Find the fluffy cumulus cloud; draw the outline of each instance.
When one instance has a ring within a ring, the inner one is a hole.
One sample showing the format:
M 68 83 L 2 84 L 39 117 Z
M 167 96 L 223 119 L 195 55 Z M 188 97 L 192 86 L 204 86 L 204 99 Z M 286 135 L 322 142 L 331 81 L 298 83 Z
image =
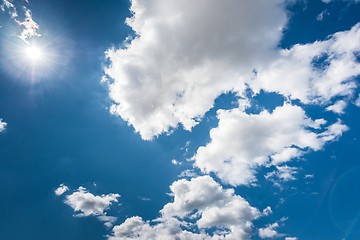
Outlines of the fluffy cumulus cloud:
M 112 203 L 117 202 L 120 195 L 111 193 L 111 194 L 97 196 L 89 192 L 83 187 L 79 187 L 76 191 L 66 196 L 65 203 L 71 207 L 76 212 L 76 216 L 91 216 L 106 215 L 105 211 L 109 208 Z
M 0 132 L 1 132 L 5 131 L 7 124 L 8 123 L 4 122 L 2 118 L 0 118 Z
M 214 172 L 224 181 L 233 185 L 248 184 L 256 180 L 255 175 L 257 167 L 270 163 L 276 165 L 286 162 L 295 157 L 303 155 L 308 149 L 319 150 L 327 142 L 335 139 L 348 129 L 341 122 L 337 122 L 324 129 L 323 125 L 326 121 L 322 119 L 313 120 L 309 118 L 301 107 L 288 104 L 278 107 L 271 113 L 265 110 L 258 114 L 248 114 L 238 109 L 226 110 L 219 110 L 218 113 L 219 122 L 218 126 L 210 131 L 211 141 L 205 147 L 200 147 L 194 157 L 196 166 L 200 168 L 204 173 Z M 322 131 L 315 134 L 314 130 Z
M 305 103 L 316 103 L 321 104 L 326 103 L 336 96 L 348 96 L 352 95 L 355 88 L 357 87 L 354 78 L 360 74 L 360 63 L 357 59 L 357 55 L 360 50 L 360 23 L 352 27 L 349 31 L 339 32 L 329 37 L 329 39 L 303 45 L 298 44 L 289 49 L 281 50 L 279 57 L 263 69 L 259 69 L 254 81 L 251 86 L 256 93 L 262 90 L 279 93 L 294 99 L 298 99 Z
M 142 138 L 148 140 L 181 124 L 189 131 L 213 105 L 214 101 L 221 93 L 232 91 L 241 93 L 245 88 L 245 80 L 250 77 L 253 69 L 260 67 L 276 55 L 276 47 L 281 37 L 281 32 L 287 21 L 284 9 L 285 0 L 265 1 L 238 1 L 234 0 L 226 1 L 207 0 L 193 1 L 189 0 L 181 1 L 154 0 L 150 1 L 140 0 L 133 0 L 131 5 L 132 17 L 127 19 L 127 23 L 134 31 L 136 35 L 123 49 L 109 49 L 106 54 L 111 63 L 104 71 L 111 79 L 109 83 L 110 96 L 113 101 L 111 111 L 132 125 Z
M 74 217 L 85 217 L 94 216 L 100 221 L 108 228 L 112 228 L 118 217 L 108 216 L 106 211 L 110 208 L 113 203 L 117 203 L 120 195 L 111 193 L 109 194 L 95 195 L 91 193 L 84 187 L 79 187 L 77 190 L 73 191 L 67 195 L 64 194 L 70 191 L 69 187 L 64 184 L 60 184 L 58 188 L 53 192 L 58 196 L 65 196 L 65 200 L 64 203 L 70 206 L 75 212 Z
M 113 228 L 113 236 L 109 239 L 249 239 L 253 221 L 261 216 L 260 211 L 249 204 L 245 199 L 240 196 L 235 194 L 233 189 L 225 189 L 209 176 L 202 176 L 188 180 L 182 179 L 174 182 L 170 187 L 174 201 L 165 205 L 161 211 L 161 217 L 153 222 L 145 221 L 137 216 L 129 218 L 121 224 Z M 213 234 L 207 234 L 206 229 L 216 229 Z
M 260 237 L 263 238 L 273 238 L 278 236 L 278 232 L 276 230 L 279 226 L 279 225 L 276 221 L 275 223 L 267 225 L 265 228 L 260 228 L 258 232 Z

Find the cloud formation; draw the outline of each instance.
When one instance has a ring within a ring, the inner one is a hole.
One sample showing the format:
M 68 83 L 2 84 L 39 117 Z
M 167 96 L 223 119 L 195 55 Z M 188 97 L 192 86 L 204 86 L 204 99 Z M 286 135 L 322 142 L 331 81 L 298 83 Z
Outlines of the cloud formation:
M 5 131 L 7 124 L 8 123 L 4 122 L 2 118 L 0 118 L 0 132 L 1 132 Z
M 113 228 L 113 236 L 109 238 L 112 240 L 119 239 L 248 239 L 252 228 L 252 221 L 260 217 L 261 215 L 260 211 L 252 206 L 243 198 L 235 193 L 233 189 L 225 189 L 209 176 L 201 176 L 189 180 L 181 179 L 173 183 L 170 187 L 174 201 L 165 205 L 161 211 L 161 217 L 151 222 L 145 221 L 141 218 L 137 216 L 126 219 L 122 224 L 118 225 Z M 217 229 L 212 235 L 206 232 L 207 229 Z
M 22 31 L 20 35 L 19 34 L 19 38 L 23 40 L 24 42 L 29 43 L 28 40 L 32 37 L 37 37 L 41 36 L 39 32 L 39 25 L 33 19 L 31 10 L 26 6 L 18 3 L 19 6 L 17 7 L 12 0 L 2 0 L 2 5 L 1 3 L 0 8 L 3 12 L 7 12 L 10 16 L 10 18 L 14 20 L 18 25 L 22 27 Z M 25 1 L 26 4 L 29 4 L 28 1 Z M 22 10 L 18 11 L 19 7 Z
M 69 189 L 66 185 L 62 184 L 60 184 L 60 186 L 55 190 L 55 194 L 58 196 L 60 196 L 69 190 Z
M 333 98 L 337 96 L 351 96 L 357 86 L 354 80 L 360 73 L 360 63 L 357 59 L 357 55 L 360 50 L 360 22 L 347 31 L 337 32 L 326 40 L 302 45 L 298 43 L 289 49 L 280 50 L 279 57 L 263 69 L 258 69 L 255 79 L 251 84 L 252 89 L 256 92 L 263 90 L 271 92 L 276 92 L 292 99 L 297 99 L 306 104 L 321 104 L 328 103 Z
M 215 128 L 211 129 L 210 134 L 211 141 L 206 146 L 200 147 L 194 157 L 195 165 L 205 173 L 213 172 L 225 182 L 235 186 L 243 184 L 250 184 L 256 181 L 256 169 L 260 166 L 264 166 L 268 164 L 277 165 L 287 162 L 294 158 L 302 155 L 309 150 L 320 150 L 326 142 L 334 140 L 348 128 L 339 121 L 325 128 L 321 126 L 327 122 L 323 119 L 319 119 L 313 120 L 309 118 L 301 107 L 286 103 L 274 109 L 271 113 L 265 110 L 257 114 L 248 114 L 238 109 L 224 110 L 219 110 L 217 114 L 219 121 L 219 125 Z
M 65 203 L 71 207 L 76 212 L 76 216 L 90 216 L 105 215 L 105 211 L 109 208 L 112 203 L 118 202 L 117 198 L 121 197 L 119 194 L 115 194 L 111 193 L 110 194 L 97 196 L 87 191 L 87 189 L 83 187 L 79 187 L 76 191 L 71 194 L 66 196 Z
M 261 66 L 276 55 L 276 48 L 287 20 L 284 8 L 285 0 L 265 1 L 210 1 L 202 0 L 194 2 L 189 0 L 181 1 L 153 0 L 155 1 L 133 0 L 131 7 L 133 16 L 125 22 L 134 30 L 136 37 L 125 44 L 125 49 L 110 49 L 105 53 L 111 63 L 104 71 L 110 77 L 109 84 L 110 97 L 113 101 L 111 112 L 119 116 L 133 126 L 143 139 L 148 140 L 182 124 L 185 129 L 189 130 L 197 124 L 203 116 L 213 105 L 216 98 L 222 93 L 231 91 L 241 93 L 245 90 L 245 82 L 252 74 L 252 70 Z
M 255 184 L 258 168 L 266 166 L 276 170 L 265 175 L 266 179 L 284 181 L 296 180 L 297 169 L 288 163 L 293 159 L 299 158 L 310 151 L 320 151 L 326 143 L 337 139 L 349 128 L 339 119 L 335 122 L 324 119 L 311 119 L 300 105 L 315 105 L 339 115 L 343 114 L 349 100 L 353 98 L 357 84 L 355 79 L 360 73 L 358 54 L 360 50 L 360 23 L 355 25 L 349 30 L 336 33 L 325 39 L 306 44 L 296 44 L 288 49 L 282 49 L 278 47 L 288 20 L 285 5 L 292 1 L 281 0 L 273 1 L 201 1 L 132 0 L 131 5 L 132 17 L 125 22 L 133 29 L 135 35 L 128 38 L 122 49 L 111 48 L 105 53 L 111 64 L 104 69 L 108 80 L 109 94 L 112 101 L 111 112 L 121 118 L 134 128 L 144 140 L 150 140 L 181 125 L 189 131 L 200 122 L 206 112 L 213 107 L 215 99 L 224 93 L 231 92 L 243 99 L 239 106 L 229 110 L 217 110 L 218 126 L 210 130 L 210 142 L 199 148 L 193 157 L 194 165 L 205 174 L 215 173 L 223 182 L 234 186 Z M 170 187 L 175 200 L 162 208 L 160 218 L 152 221 L 146 221 L 137 216 L 129 218 L 123 223 L 113 228 L 112 239 L 243 239 L 249 236 L 253 220 L 259 218 L 262 214 L 231 189 L 225 189 L 208 176 L 197 177 L 191 169 L 180 176 L 189 176 L 190 180 L 182 179 L 174 182 Z M 274 92 L 283 96 L 287 102 L 271 111 L 264 110 L 257 114 L 246 112 L 252 100 L 246 98 L 248 89 L 254 97 L 262 92 Z M 278 222 L 259 230 L 260 237 L 272 237 L 279 236 L 276 230 Z M 211 228 L 217 229 L 211 236 L 205 230 Z M 271 214 L 270 208 L 264 211 L 263 216 Z

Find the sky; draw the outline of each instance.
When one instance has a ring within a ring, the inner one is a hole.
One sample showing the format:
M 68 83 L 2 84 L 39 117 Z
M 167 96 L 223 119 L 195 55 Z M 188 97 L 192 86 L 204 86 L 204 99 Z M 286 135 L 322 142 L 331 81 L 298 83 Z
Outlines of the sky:
M 360 0 L 226 0 L 130 0 L 0 0 L 0 239 L 107 240 L 137 239 L 142 240 L 163 240 L 181 239 L 222 240 L 275 239 L 290 240 L 360 240 L 360 88 Z

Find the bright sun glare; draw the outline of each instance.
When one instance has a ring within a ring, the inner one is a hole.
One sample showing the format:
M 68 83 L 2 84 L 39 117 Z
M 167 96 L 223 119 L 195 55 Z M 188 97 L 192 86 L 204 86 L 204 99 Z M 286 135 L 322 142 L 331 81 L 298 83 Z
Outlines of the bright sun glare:
M 43 54 L 42 55 L 41 49 L 36 46 L 32 45 L 33 46 L 28 46 L 26 49 L 26 54 L 29 59 L 33 61 L 37 61 L 41 59 Z

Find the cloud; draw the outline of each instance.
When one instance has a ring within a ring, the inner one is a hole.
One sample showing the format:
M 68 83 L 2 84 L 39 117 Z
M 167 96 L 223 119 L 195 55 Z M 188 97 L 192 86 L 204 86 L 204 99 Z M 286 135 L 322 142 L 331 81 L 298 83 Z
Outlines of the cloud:
M 171 163 L 174 165 L 181 165 L 181 162 L 177 161 L 179 160 L 173 159 L 172 158 Z
M 0 5 L 0 9 L 4 12 L 7 12 L 10 16 L 10 18 L 14 20 L 17 24 L 23 28 L 22 32 L 19 36 L 19 38 L 23 40 L 24 42 L 29 43 L 28 40 L 32 37 L 37 37 L 41 36 L 38 31 L 39 31 L 39 25 L 33 19 L 31 10 L 29 9 L 24 5 L 15 6 L 15 4 L 10 0 L 4 0 L 1 2 L 4 2 Z M 21 11 L 19 12 L 18 10 L 20 7 Z M 26 0 L 25 3 L 29 4 Z
M 355 3 L 355 4 L 360 2 L 360 0 L 341 0 L 345 2 L 346 2 L 346 1 L 351 3 Z M 335 0 L 322 0 L 322 3 L 323 1 L 326 5 L 327 4 L 334 1 Z
M 263 238 L 273 238 L 278 236 L 278 232 L 275 229 L 279 227 L 279 225 L 276 221 L 275 223 L 267 225 L 265 228 L 260 228 L 258 231 L 260 237 Z
M 268 216 L 273 213 L 272 208 L 270 206 L 266 207 L 265 209 L 263 209 L 262 213 L 264 216 Z
M 252 89 L 257 93 L 261 90 L 272 92 L 276 92 L 292 99 L 298 99 L 307 104 L 322 104 L 327 103 L 336 96 L 351 96 L 357 85 L 354 78 L 360 74 L 360 63 L 357 59 L 356 55 L 360 50 L 360 22 L 347 31 L 339 32 L 332 35 L 326 40 L 302 45 L 298 43 L 289 49 L 280 50 L 280 56 L 263 69 L 257 69 L 257 76 L 251 84 Z
M 91 216 L 106 215 L 105 211 L 109 208 L 112 203 L 118 202 L 117 198 L 121 196 L 118 194 L 113 194 L 113 193 L 105 195 L 101 195 L 97 196 L 90 193 L 83 187 L 79 187 L 76 191 L 71 194 L 66 196 L 65 203 L 71 207 L 76 212 L 76 216 L 82 217 Z
M 348 128 L 339 121 L 323 129 L 322 126 L 326 121 L 322 119 L 313 120 L 309 118 L 301 107 L 286 103 L 274 109 L 272 113 L 265 110 L 257 114 L 248 114 L 238 109 L 224 110 L 219 110 L 217 116 L 219 120 L 219 125 L 215 128 L 211 129 L 210 134 L 211 141 L 205 146 L 198 148 L 196 155 L 193 157 L 196 166 L 205 173 L 213 172 L 225 182 L 235 186 L 243 184 L 250 184 L 256 180 L 255 176 L 257 167 L 269 164 L 278 165 L 291 159 L 302 155 L 308 150 L 320 150 L 326 142 L 334 140 Z
M 161 217 L 151 222 L 146 222 L 137 216 L 126 219 L 123 223 L 113 228 L 113 235 L 109 239 L 248 239 L 252 226 L 252 221 L 260 217 L 261 213 L 240 196 L 235 194 L 233 189 L 225 189 L 209 176 L 202 176 L 189 180 L 181 179 L 173 183 L 170 187 L 174 201 L 165 205 L 161 211 Z M 216 229 L 213 234 L 206 233 L 206 229 Z M 195 232 L 190 230 L 198 229 L 200 233 Z M 219 237 L 224 235 L 226 237 Z
M 97 219 L 104 223 L 104 225 L 108 228 L 112 228 L 117 219 L 116 217 L 111 216 L 99 215 L 101 216 L 97 216 Z
M 271 172 L 265 175 L 266 180 L 267 179 L 270 179 L 275 177 L 280 180 L 285 182 L 288 181 L 292 180 L 296 180 L 296 177 L 293 175 L 297 174 L 297 168 L 293 167 L 290 167 L 286 165 L 282 166 L 276 166 L 276 168 L 277 170 Z
M 111 112 L 129 123 L 145 140 L 149 140 L 176 127 L 180 124 L 188 131 L 195 126 L 209 109 L 213 107 L 214 100 L 223 93 L 231 91 L 241 93 L 246 89 L 245 81 L 252 76 L 252 70 L 266 63 L 276 55 L 276 50 L 282 34 L 282 30 L 287 22 L 287 17 L 284 7 L 286 0 L 264 1 L 241 1 L 231 0 L 226 2 L 213 0 L 186 1 L 175 1 L 159 0 L 155 1 L 133 0 L 131 5 L 132 17 L 127 19 L 126 23 L 135 31 L 135 37 L 126 43 L 124 49 L 110 49 L 105 53 L 111 63 L 104 71 L 110 77 L 109 86 L 110 96 L 113 102 Z
M 2 118 L 0 118 L 0 132 L 1 132 L 5 131 L 7 124 L 8 123 L 4 122 Z
M 313 179 L 314 178 L 314 174 L 307 174 L 303 177 L 306 179 Z
M 7 11 L 12 19 L 16 18 L 18 15 L 17 10 L 15 6 L 12 2 L 13 1 L 8 0 L 4 0 L 1 2 L 4 2 L 0 5 L 0 9 L 4 12 Z
M 330 15 L 328 11 L 326 10 L 322 11 L 319 15 L 318 13 L 317 20 L 319 21 L 323 21 L 325 17 L 325 16 Z
M 336 102 L 332 105 L 326 108 L 327 111 L 331 111 L 338 114 L 344 114 L 344 109 L 346 108 L 347 104 L 347 102 L 343 100 L 340 100 Z
M 360 93 L 359 95 L 355 101 L 355 105 L 358 107 L 360 107 Z
M 19 25 L 23 26 L 24 28 L 22 32 L 19 37 L 24 41 L 27 42 L 27 38 L 28 39 L 35 36 L 42 36 L 38 33 L 39 29 L 39 25 L 33 20 L 31 11 L 28 9 L 26 9 L 25 12 L 25 20 L 21 22 L 19 21 L 17 21 Z
M 55 194 L 58 196 L 62 195 L 63 194 L 69 190 L 69 189 L 66 185 L 62 184 L 60 184 L 60 186 L 55 190 Z
M 195 171 L 194 169 L 187 169 L 183 171 L 179 174 L 179 176 L 177 177 L 184 178 L 193 178 L 198 176 L 198 175 Z

